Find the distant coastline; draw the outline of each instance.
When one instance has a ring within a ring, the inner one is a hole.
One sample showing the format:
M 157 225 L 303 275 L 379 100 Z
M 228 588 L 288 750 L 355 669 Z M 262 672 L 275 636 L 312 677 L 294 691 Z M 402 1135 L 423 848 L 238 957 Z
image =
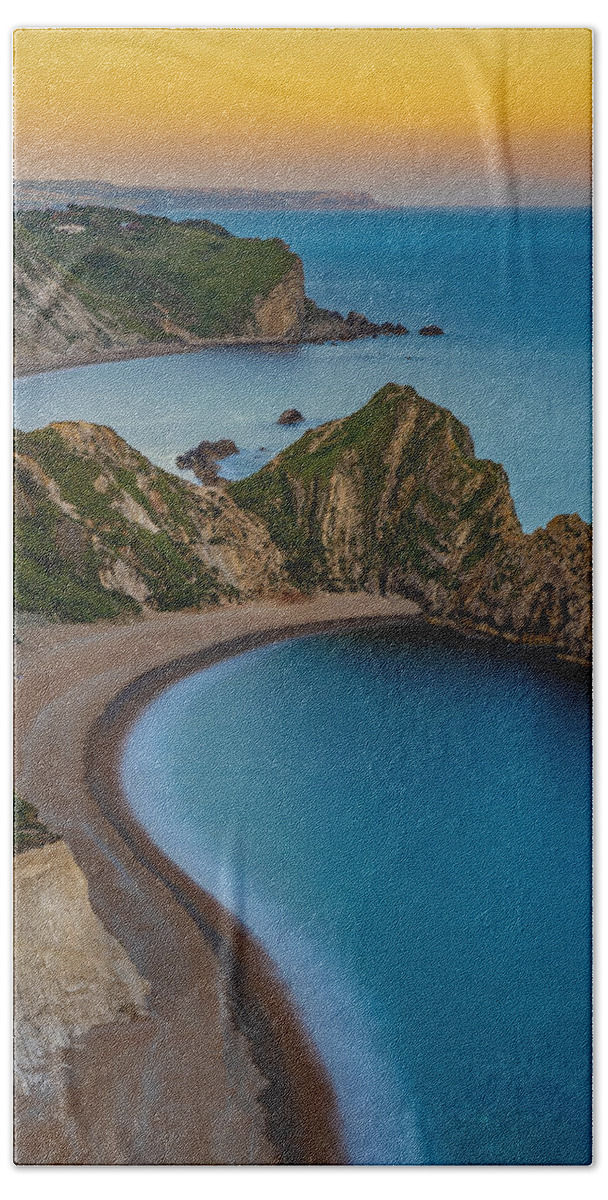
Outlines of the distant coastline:
M 14 182 L 14 209 L 63 208 L 70 204 L 121 207 L 137 213 L 152 212 L 158 215 L 170 215 L 176 212 L 217 212 L 285 214 L 290 213 L 395 213 L 412 210 L 487 210 L 521 208 L 536 210 L 553 209 L 591 209 L 591 198 L 587 191 L 578 199 L 570 196 L 559 201 L 546 197 L 518 198 L 515 203 L 463 202 L 409 202 L 405 199 L 399 202 L 380 201 L 367 192 L 344 192 L 337 190 L 276 191 L 259 189 L 229 188 L 168 188 L 124 186 L 101 180 L 18 180 Z
M 317 189 L 288 191 L 236 188 L 168 188 L 123 186 L 100 180 L 15 180 L 15 208 L 66 205 L 70 203 L 130 207 L 136 212 L 157 210 L 158 214 L 177 209 L 224 209 L 278 212 L 297 211 L 378 211 L 387 208 L 368 193 Z

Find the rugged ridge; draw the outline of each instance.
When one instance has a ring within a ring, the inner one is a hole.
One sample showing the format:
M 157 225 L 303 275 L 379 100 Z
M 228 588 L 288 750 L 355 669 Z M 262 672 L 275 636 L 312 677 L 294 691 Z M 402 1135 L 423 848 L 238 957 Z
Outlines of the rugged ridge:
M 470 431 L 448 411 L 420 397 L 413 388 L 388 383 L 358 413 L 309 431 L 255 475 L 228 485 L 227 491 L 241 507 L 263 519 L 282 554 L 293 585 L 303 590 L 324 589 L 402 594 L 419 603 L 428 618 L 459 629 L 542 646 L 564 657 L 586 662 L 590 656 L 590 606 L 591 530 L 577 515 L 555 517 L 546 528 L 526 536 L 517 518 L 504 469 L 499 464 L 476 458 Z
M 109 428 L 81 422 L 60 422 L 30 433 L 15 434 L 15 598 L 19 611 L 76 621 L 113 617 L 144 611 L 198 608 L 289 589 L 281 555 L 258 518 L 239 509 L 221 486 L 197 487 L 156 467 Z
M 15 369 L 17 374 L 114 359 L 194 350 L 211 344 L 288 343 L 339 340 L 407 332 L 402 325 L 376 325 L 358 313 L 341 314 L 320 308 L 306 296 L 303 263 L 281 239 L 239 238 L 206 219 L 180 221 L 134 213 L 126 209 L 71 205 L 64 211 L 29 211 L 17 213 L 15 224 L 15 288 L 14 323 Z
M 427 619 L 462 631 L 545 647 L 551 654 L 587 663 L 591 652 L 590 613 L 591 529 L 577 514 L 555 516 L 545 528 L 523 534 L 502 465 L 476 458 L 470 431 L 447 410 L 420 397 L 412 387 L 388 384 L 354 415 L 310 430 L 256 474 L 243 480 L 196 487 L 154 466 L 107 427 L 68 421 L 16 437 L 16 598 L 19 609 L 61 619 L 88 620 L 150 610 L 196 608 L 257 596 L 310 594 L 320 590 L 405 596 L 418 604 Z

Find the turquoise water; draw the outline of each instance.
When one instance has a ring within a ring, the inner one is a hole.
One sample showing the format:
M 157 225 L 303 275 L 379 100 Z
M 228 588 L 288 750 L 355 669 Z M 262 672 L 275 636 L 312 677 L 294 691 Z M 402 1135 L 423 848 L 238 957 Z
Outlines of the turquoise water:
M 175 456 L 204 438 L 233 437 L 242 452 L 222 465 L 225 474 L 235 478 L 254 471 L 309 426 L 354 412 L 385 382 L 412 383 L 427 398 L 448 407 L 471 428 L 478 455 L 502 462 L 508 473 L 518 514 L 526 531 L 545 523 L 557 513 L 578 511 L 585 520 L 590 518 L 591 349 L 590 344 L 590 216 L 586 209 L 417 210 L 380 213 L 205 213 L 242 236 L 282 236 L 303 257 L 308 293 L 321 304 L 343 311 L 355 308 L 374 319 L 404 321 L 412 335 L 347 344 L 266 349 L 237 348 L 73 369 L 18 380 L 15 391 L 15 423 L 26 430 L 60 419 L 81 419 L 108 424 L 156 463 L 173 471 Z M 275 422 L 282 409 L 295 406 L 307 417 L 304 426 L 280 428 Z M 444 338 L 420 338 L 416 331 L 428 322 L 437 322 L 447 331 Z
M 589 1158 L 590 1081 L 590 841 L 589 710 L 585 688 L 535 668 L 519 653 L 498 656 L 464 643 L 434 643 L 385 631 L 308 637 L 254 651 L 183 680 L 159 696 L 139 719 L 128 740 L 123 763 L 123 782 L 135 812 L 160 847 L 242 919 L 266 944 L 292 992 L 334 1079 L 353 1163 L 585 1163 Z

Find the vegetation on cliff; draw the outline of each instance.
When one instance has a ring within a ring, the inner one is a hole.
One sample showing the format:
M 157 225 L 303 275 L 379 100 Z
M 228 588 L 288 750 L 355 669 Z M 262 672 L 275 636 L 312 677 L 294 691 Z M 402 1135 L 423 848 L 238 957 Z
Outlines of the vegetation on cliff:
M 50 830 L 39 818 L 36 807 L 14 792 L 13 801 L 14 854 L 18 854 L 31 849 L 37 849 L 47 844 L 57 841 L 59 836 Z
M 296 258 L 280 240 L 243 239 L 233 236 L 221 227 L 204 220 L 175 222 L 166 217 L 138 215 L 128 210 L 73 206 L 61 213 L 33 211 L 19 213 L 16 225 L 15 258 L 17 267 L 29 271 L 35 256 L 39 273 L 42 260 L 63 274 L 66 285 L 92 314 L 110 316 L 127 339 L 135 333 L 148 341 L 215 338 L 242 334 L 254 315 L 254 300 L 266 297 L 294 265 Z M 16 296 L 18 308 L 21 296 L 18 279 Z
M 476 458 L 469 430 L 448 411 L 420 397 L 413 388 L 388 383 L 359 412 L 308 431 L 254 476 L 197 488 L 155 467 L 108 428 L 77 422 L 60 423 L 16 437 L 16 596 L 19 609 L 62 619 L 92 620 L 151 609 L 178 610 L 279 592 L 356 591 L 401 594 L 415 601 L 427 618 L 458 629 L 546 647 L 553 653 L 585 662 L 590 655 L 591 529 L 576 515 L 558 516 L 533 534 L 524 535 L 514 508 L 505 471 L 499 464 Z
M 156 353 L 199 346 L 207 341 L 286 342 L 341 340 L 408 332 L 403 325 L 377 325 L 353 311 L 346 316 L 320 308 L 305 295 L 303 263 L 281 239 L 240 238 L 208 220 L 173 221 L 169 218 L 140 214 L 127 209 L 71 204 L 63 211 L 18 211 L 15 222 L 15 362 L 17 371 L 40 370 L 138 353 L 138 349 Z
M 16 433 L 15 599 L 18 609 L 64 620 L 84 621 L 126 615 L 146 609 L 173 610 L 203 606 L 269 591 L 283 581 L 281 559 L 260 522 L 241 512 L 220 487 L 200 489 L 157 468 L 106 427 L 64 421 L 30 433 Z
M 545 529 L 525 536 L 516 515 L 505 470 L 498 464 L 476 458 L 470 432 L 450 412 L 420 397 L 413 388 L 387 384 L 356 414 L 309 431 L 254 476 L 229 484 L 228 491 L 240 506 L 262 518 L 283 557 L 292 582 L 301 589 L 362 590 L 405 594 L 419 603 L 427 616 L 458 627 L 548 646 L 565 655 L 586 660 L 590 650 L 590 529 L 577 515 L 555 518 Z

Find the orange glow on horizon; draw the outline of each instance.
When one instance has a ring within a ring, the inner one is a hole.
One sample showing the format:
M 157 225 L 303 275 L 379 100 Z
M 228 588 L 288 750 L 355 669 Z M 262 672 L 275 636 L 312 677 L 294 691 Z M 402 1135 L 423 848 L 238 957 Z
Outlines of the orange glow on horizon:
M 19 29 L 15 35 L 15 122 L 17 175 L 22 178 L 105 178 L 117 183 L 196 186 L 360 187 L 374 192 L 375 170 L 381 193 L 406 193 L 426 167 L 462 169 L 463 160 L 473 174 L 512 169 L 534 178 L 588 184 L 590 164 L 591 92 L 591 33 L 584 29 L 138 29 Z

